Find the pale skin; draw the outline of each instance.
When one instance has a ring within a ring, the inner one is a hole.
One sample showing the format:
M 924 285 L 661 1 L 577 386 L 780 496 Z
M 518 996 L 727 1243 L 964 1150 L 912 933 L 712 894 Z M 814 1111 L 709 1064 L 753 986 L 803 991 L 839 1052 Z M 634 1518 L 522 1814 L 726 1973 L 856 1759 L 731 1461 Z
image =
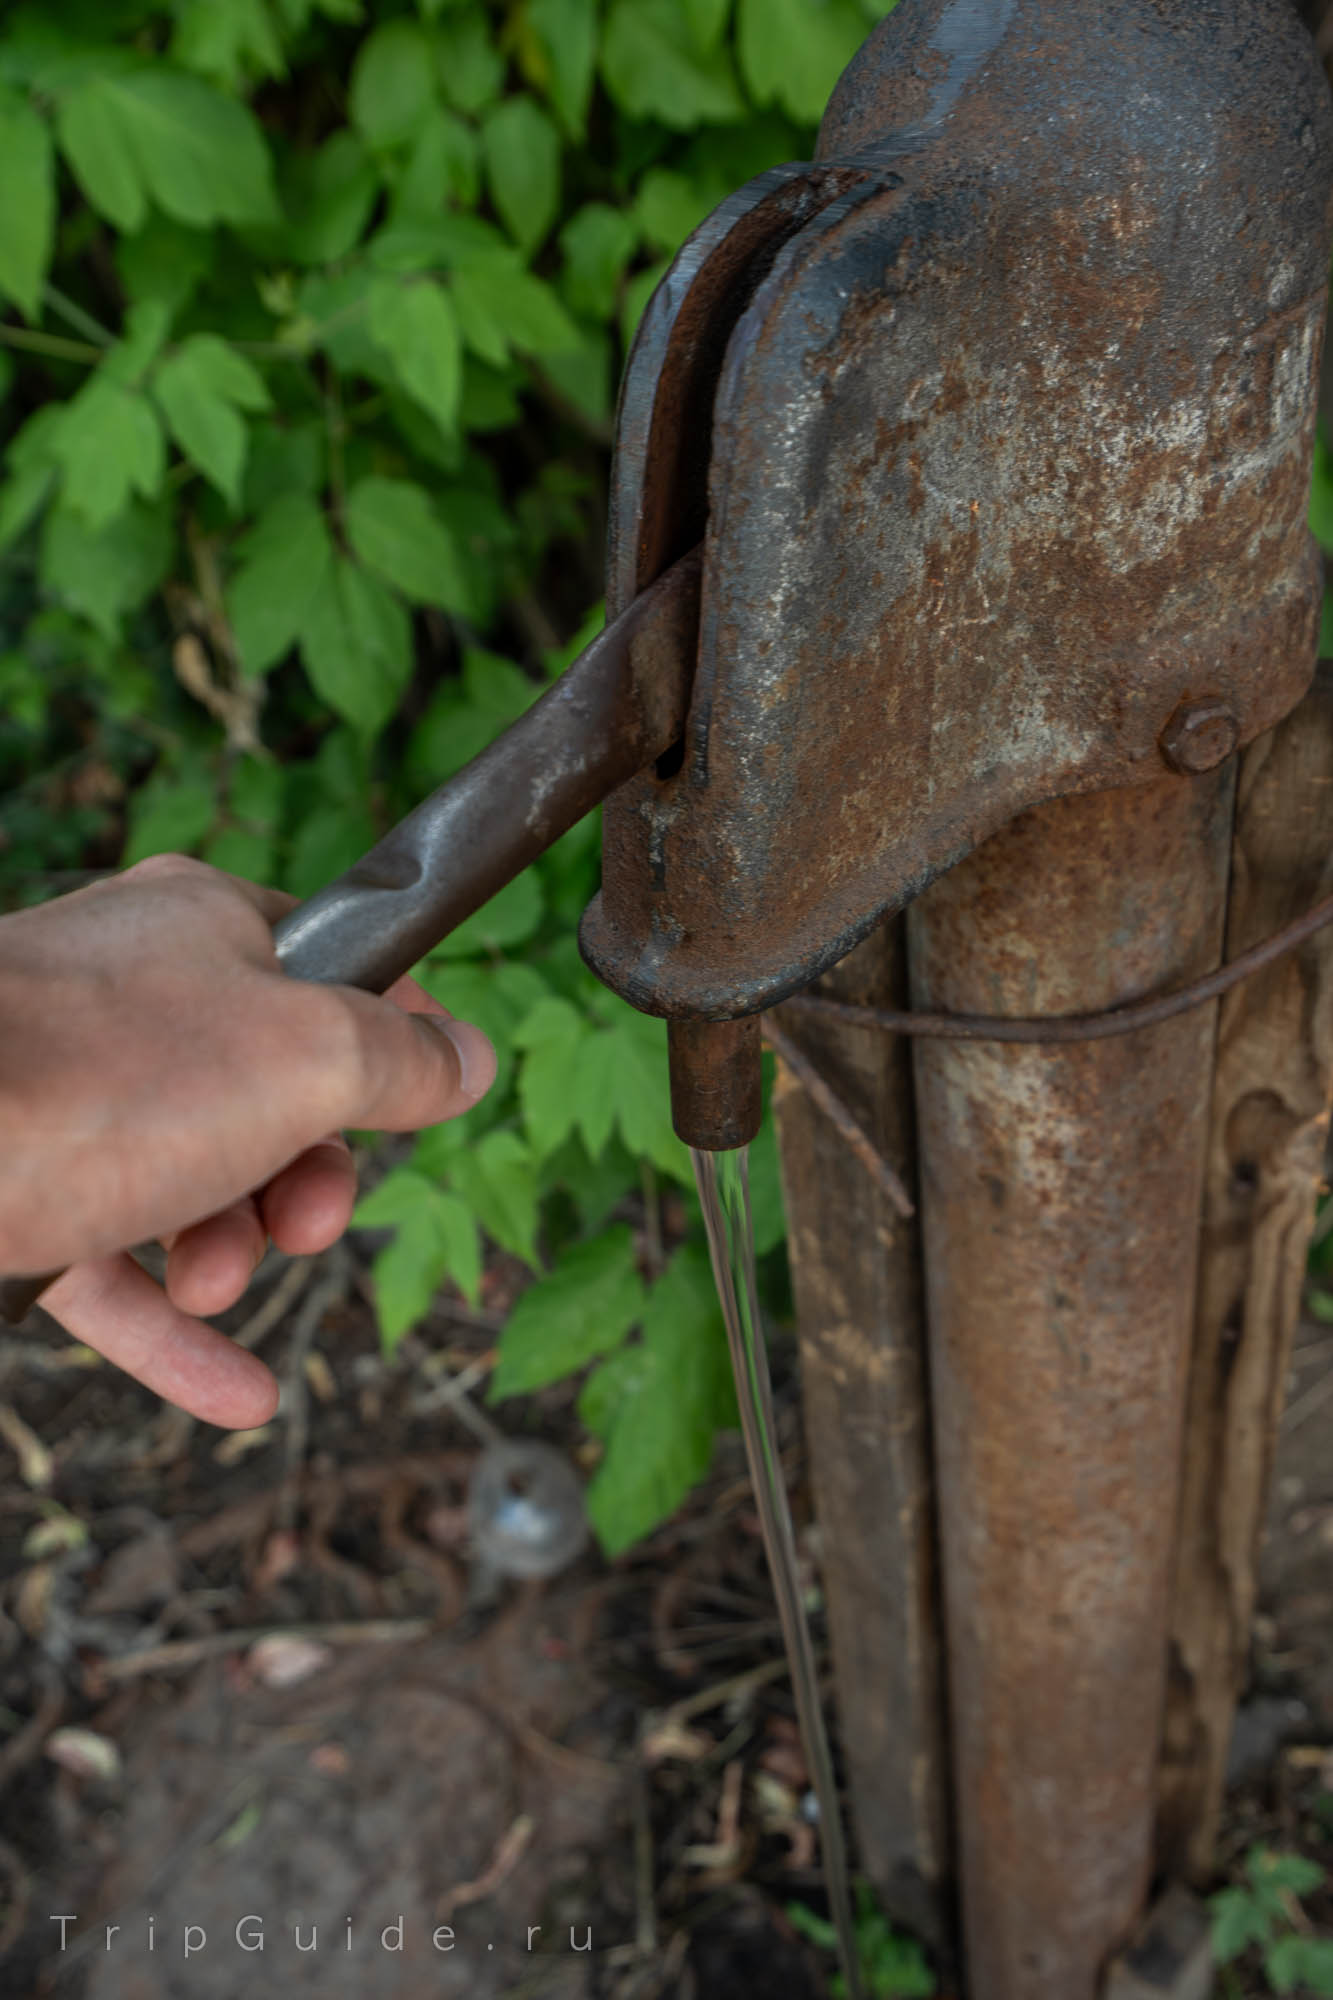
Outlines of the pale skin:
M 465 1113 L 495 1079 L 495 1053 L 481 1030 L 456 1020 L 416 982 L 404 977 L 384 997 L 288 978 L 275 955 L 270 928 L 297 900 L 182 856 L 162 855 L 43 906 L 0 918 L 0 1272 L 16 1275 L 66 1267 L 40 1302 L 71 1334 L 167 1400 L 216 1425 L 242 1429 L 264 1423 L 277 1407 L 278 1383 L 264 1363 L 205 1322 L 240 1299 L 270 1241 L 291 1256 L 327 1249 L 346 1230 L 357 1195 L 355 1170 L 343 1130 L 412 1131 Z M 127 1254 L 130 1246 L 157 1239 L 168 1251 L 165 1285 L 159 1285 Z

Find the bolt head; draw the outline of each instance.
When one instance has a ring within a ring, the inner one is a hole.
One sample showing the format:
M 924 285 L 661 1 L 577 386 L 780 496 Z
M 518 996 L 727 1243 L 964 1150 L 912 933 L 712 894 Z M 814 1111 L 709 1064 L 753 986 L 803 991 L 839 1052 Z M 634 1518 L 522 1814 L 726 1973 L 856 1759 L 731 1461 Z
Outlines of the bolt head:
M 1214 769 L 1235 751 L 1239 738 L 1238 722 L 1228 707 L 1221 701 L 1184 702 L 1177 710 L 1162 732 L 1158 745 L 1169 768 L 1181 774 L 1199 775 Z

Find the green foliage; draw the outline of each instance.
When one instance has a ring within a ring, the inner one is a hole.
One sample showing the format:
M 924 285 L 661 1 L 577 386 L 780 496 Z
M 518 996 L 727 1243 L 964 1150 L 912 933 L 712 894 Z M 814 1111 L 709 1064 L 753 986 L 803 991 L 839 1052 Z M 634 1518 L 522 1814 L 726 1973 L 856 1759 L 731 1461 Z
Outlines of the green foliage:
M 1283 1995 L 1299 1990 L 1325 1995 L 1333 1994 L 1333 1940 L 1312 1936 L 1297 1900 L 1323 1886 L 1325 1871 L 1318 1863 L 1297 1854 L 1280 1854 L 1258 1844 L 1246 1856 L 1244 1882 L 1219 1891 L 1210 1898 L 1213 1954 L 1218 1964 L 1225 1967 L 1252 1949 L 1258 1954 L 1270 1990 Z
M 870 2000 L 929 2000 L 938 1989 L 920 1942 L 895 1930 L 878 1910 L 869 1884 L 863 1881 L 856 1884 L 855 1928 L 863 1983 Z M 834 1925 L 800 1903 L 789 1903 L 785 1909 L 795 1929 L 832 1957 L 836 1952 L 837 1939 Z M 829 1979 L 829 1991 L 839 2000 L 846 1994 L 846 1981 L 839 1972 Z
M 0 891 L 8 908 L 72 886 L 71 876 L 174 848 L 306 896 L 525 709 L 600 623 L 604 491 L 616 382 L 641 309 L 682 239 L 726 194 L 775 163 L 811 155 L 822 99 L 886 0 L 329 0 L 22 0 L 0 17 L 0 168 L 15 197 L 0 215 Z M 448 1008 L 486 1028 L 499 1052 L 497 1087 L 465 1122 L 428 1131 L 359 1206 L 357 1224 L 387 1232 L 375 1266 L 382 1338 L 391 1349 L 447 1282 L 478 1299 L 488 1243 L 527 1264 L 533 1280 L 502 1339 L 494 1394 L 520 1394 L 579 1370 L 580 1411 L 605 1452 L 589 1498 L 605 1547 L 623 1548 L 684 1498 L 734 1409 L 686 1155 L 669 1128 L 664 1029 L 608 995 L 580 966 L 572 931 L 599 878 L 596 819 L 576 829 L 433 952 L 417 974 Z M 752 1158 L 756 1229 L 774 1272 L 784 1229 L 771 1128 Z M 646 1197 L 670 1222 L 664 1261 L 629 1231 Z

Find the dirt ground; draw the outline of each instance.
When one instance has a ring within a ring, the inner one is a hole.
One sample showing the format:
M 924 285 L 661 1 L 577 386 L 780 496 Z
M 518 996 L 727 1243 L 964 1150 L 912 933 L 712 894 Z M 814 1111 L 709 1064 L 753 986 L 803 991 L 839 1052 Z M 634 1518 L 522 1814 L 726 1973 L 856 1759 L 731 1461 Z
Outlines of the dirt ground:
M 368 1295 L 372 1239 L 354 1236 L 327 1257 L 294 1265 L 275 1255 L 225 1325 L 263 1353 L 284 1380 L 283 1409 L 266 1430 L 237 1438 L 191 1422 L 73 1347 L 40 1311 L 0 1345 L 0 1993 L 16 2000 L 230 2000 L 234 1994 L 569 2000 L 814 2000 L 825 1991 L 819 1963 L 784 1914 L 794 1898 L 823 1907 L 804 1771 L 739 1440 L 724 1441 L 707 1487 L 648 1543 L 609 1565 L 592 1548 L 553 1583 L 506 1586 L 496 1603 L 480 1600 L 470 1569 L 463 1499 L 479 1443 L 457 1387 L 462 1370 L 481 1378 L 522 1273 L 502 1259 L 489 1271 L 480 1311 L 444 1295 L 389 1365 L 380 1357 Z M 1220 1881 L 1258 1838 L 1333 1862 L 1333 1332 L 1310 1325 L 1296 1353 Z M 505 1430 L 582 1449 L 568 1393 L 558 1390 L 499 1410 Z M 797 1524 L 808 1521 L 794 1378 L 780 1351 L 775 1386 Z M 1333 1936 L 1333 1899 L 1306 1905 Z

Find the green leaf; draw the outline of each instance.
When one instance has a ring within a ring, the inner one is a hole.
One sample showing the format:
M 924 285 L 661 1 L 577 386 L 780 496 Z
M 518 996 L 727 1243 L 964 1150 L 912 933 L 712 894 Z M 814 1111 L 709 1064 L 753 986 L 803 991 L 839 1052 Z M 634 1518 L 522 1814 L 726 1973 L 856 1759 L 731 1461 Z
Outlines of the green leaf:
M 16 303 L 29 321 L 36 320 L 53 247 L 55 223 L 54 159 L 50 133 L 45 121 L 25 98 L 5 90 L 0 96 L 0 148 L 8 194 L 0 209 L 0 294 Z
M 407 1224 L 432 1215 L 435 1210 L 435 1198 L 439 1192 L 430 1181 L 410 1169 L 398 1167 L 391 1170 L 376 1186 L 358 1200 L 349 1225 L 354 1228 L 374 1229 Z
M 286 233 L 290 253 L 299 263 L 315 265 L 337 261 L 358 243 L 378 193 L 378 174 L 357 133 L 346 128 L 335 131 L 315 153 L 295 163 L 288 184 L 288 205 L 294 218 Z
M 497 210 L 514 240 L 530 254 L 547 234 L 559 210 L 561 142 L 554 124 L 530 97 L 520 94 L 508 97 L 488 114 L 482 126 L 482 148 L 490 192 Z
M 593 81 L 597 34 L 596 0 L 529 0 L 526 22 L 540 49 L 539 73 L 531 79 L 547 93 L 568 135 L 578 142 L 584 137 Z
M 450 1172 L 453 1187 L 497 1245 L 538 1268 L 537 1243 L 538 1209 L 535 1168 L 530 1150 L 513 1131 L 495 1130 L 459 1154 Z
M 453 1013 L 481 1027 L 496 1048 L 498 1077 L 485 1103 L 500 1103 L 505 1099 L 513 1073 L 514 1055 L 511 1039 L 516 1025 L 546 992 L 542 977 L 529 965 L 508 962 L 495 967 L 431 958 L 413 970 L 421 985 Z
M 504 80 L 505 62 L 490 39 L 487 20 L 480 7 L 454 11 L 439 24 L 435 36 L 436 67 L 445 99 L 458 111 L 476 115 L 499 96 Z
M 198 227 L 218 223 L 273 223 L 279 219 L 269 154 L 261 129 L 251 110 L 201 80 L 158 65 L 125 73 L 102 73 L 88 80 L 62 101 L 58 121 L 59 141 L 89 203 L 121 229 L 135 230 L 144 218 L 148 196 L 175 220 Z
M 280 77 L 286 74 L 282 46 L 263 0 L 177 0 L 179 10 L 170 48 L 171 56 L 181 67 L 214 79 L 230 92 L 238 90 L 248 75 Z
M 590 1518 L 605 1553 L 611 1558 L 648 1533 L 674 1512 L 708 1470 L 717 1429 L 736 1420 L 725 1330 L 705 1249 L 687 1244 L 677 1251 L 652 1291 L 642 1318 L 641 1364 L 619 1361 L 610 1387 L 589 1391 L 587 1408 L 607 1432 L 606 1453 L 586 1496 Z
M 1263 1945 L 1269 1936 L 1269 1924 L 1249 1890 L 1232 1886 L 1209 1897 L 1212 1951 L 1217 1964 L 1224 1965 L 1238 1957 L 1252 1944 Z
M 654 248 L 674 253 L 717 203 L 713 188 L 696 183 L 681 173 L 655 168 L 646 173 L 640 183 L 634 213 L 643 235 Z
M 372 338 L 392 362 L 396 376 L 404 389 L 447 431 L 456 429 L 460 399 L 462 339 L 457 316 L 449 294 L 438 284 L 425 278 L 406 283 L 386 278 L 374 280 L 370 290 L 368 327 Z
M 170 310 L 161 299 L 146 298 L 133 302 L 125 312 L 121 337 L 107 352 L 98 369 L 99 376 L 126 389 L 138 388 L 165 340 L 170 323 Z
M 654 118 L 675 130 L 689 130 L 703 123 L 724 122 L 742 117 L 745 111 L 725 48 L 701 54 L 695 45 L 686 19 L 674 0 L 613 0 L 602 43 L 601 72 L 608 91 L 619 108 L 633 118 Z
M 581 412 L 592 426 L 610 428 L 614 405 L 612 387 L 614 373 L 618 373 L 618 364 L 614 365 L 611 336 L 605 329 L 592 329 L 577 350 L 543 357 L 543 372 L 574 408 Z
M 553 995 L 543 999 L 517 1030 L 514 1043 L 526 1053 L 519 1079 L 519 1097 L 529 1141 L 539 1161 L 550 1155 L 574 1128 L 577 1115 L 573 1089 L 573 1072 L 578 1049 L 589 1030 L 583 1017 L 568 1001 Z
M 737 48 L 741 71 L 751 96 L 758 105 L 776 101 L 800 123 L 817 123 L 841 74 L 866 37 L 866 21 L 855 0 L 738 0 Z
M 621 1135 L 630 1152 L 649 1159 L 663 1171 L 691 1186 L 693 1177 L 686 1148 L 675 1135 L 671 1122 L 665 1023 L 625 1007 L 617 1024 L 608 1032 L 605 1059 L 610 1069 L 605 1086 L 612 1100 Z
M 4 549 L 28 527 L 44 505 L 52 490 L 55 478 L 54 466 L 48 461 L 35 461 L 14 471 L 0 489 L 0 550 Z
M 633 216 L 598 201 L 584 205 L 561 229 L 559 241 L 564 260 L 563 291 L 572 310 L 600 320 L 612 318 L 623 274 L 636 247 L 639 233 Z
M 598 1032 L 588 1037 L 577 1049 L 572 1081 L 577 1126 L 591 1157 L 596 1160 L 603 1151 L 615 1124 L 616 1110 L 608 1066 L 611 1056 L 611 1036 L 605 1032 Z
M 1333 1995 L 1333 1940 L 1290 1933 L 1271 1946 L 1265 1955 L 1265 1969 L 1272 1985 L 1278 1992 L 1288 1992 L 1300 1987 L 1315 1995 Z
M 62 424 L 52 439 L 52 453 L 63 470 L 63 501 L 93 529 L 103 529 L 124 509 L 135 491 L 149 499 L 159 491 L 165 468 L 164 442 L 158 417 L 146 397 L 109 380 L 100 369 L 64 407 Z
M 475 648 L 465 649 L 462 684 L 448 680 L 438 688 L 409 742 L 405 769 L 414 789 L 429 791 L 468 762 L 537 699 L 542 690 L 507 660 Z
M 784 1905 L 785 1912 L 795 1929 L 824 1951 L 835 1952 L 837 1948 L 838 1938 L 836 1927 L 828 1920 L 820 1917 L 807 1906 L 798 1902 L 791 1902 Z
M 1302 1855 L 1275 1853 L 1263 1848 L 1252 1851 L 1248 1861 L 1248 1872 L 1255 1883 L 1264 1883 L 1298 1896 L 1310 1894 L 1321 1886 L 1325 1878 L 1325 1871 L 1320 1864 Z
M 189 300 L 211 268 L 218 245 L 214 236 L 187 228 L 157 213 L 148 217 L 135 235 L 121 235 L 115 249 L 116 269 L 131 300 L 157 299 L 174 315 Z
M 365 803 L 355 805 L 339 802 L 320 806 L 305 815 L 291 841 L 281 884 L 288 892 L 304 899 L 334 880 L 362 856 L 382 833 Z
M 684 12 L 696 47 L 703 51 L 712 50 L 721 39 L 730 17 L 732 0 L 683 0 Z
M 146 190 L 119 99 L 102 87 L 103 79 L 94 78 L 62 99 L 57 109 L 57 131 L 60 147 L 81 190 L 91 207 L 123 232 L 134 232 L 144 223 L 148 207 Z
M 347 495 L 345 517 L 348 539 L 356 555 L 367 568 L 404 593 L 411 601 L 459 611 L 469 601 L 461 557 L 452 536 L 438 517 L 424 488 L 414 483 L 372 475 L 359 481 Z
M 250 425 L 244 488 L 244 505 L 247 512 L 261 514 L 271 501 L 281 495 L 294 492 L 314 498 L 321 492 L 325 482 L 326 436 L 323 421 L 309 420 L 301 422 L 261 422 Z
M 418 128 L 408 157 L 393 189 L 393 220 L 417 219 L 437 220 L 442 197 L 468 209 L 476 203 L 480 187 L 479 140 L 475 128 L 451 112 L 432 106 Z
M 504 887 L 481 908 L 442 940 L 432 956 L 446 960 L 500 952 L 526 942 L 538 929 L 544 911 L 540 880 L 534 869 L 529 868 Z
M 474 1303 L 480 1290 L 481 1258 L 476 1224 L 465 1203 L 410 1168 L 396 1168 L 353 1211 L 353 1228 L 397 1227 L 395 1240 L 377 1255 L 372 1270 L 376 1294 L 376 1311 L 386 1352 L 392 1353 L 407 1330 L 425 1316 L 442 1282 L 450 1276 Z
M 632 341 L 640 319 L 650 299 L 670 267 L 670 258 L 661 260 L 633 277 L 626 288 L 621 311 L 621 335 L 627 350 Z
M 135 503 L 98 531 L 62 504 L 50 509 L 43 524 L 39 571 L 43 586 L 86 617 L 108 639 L 118 638 L 120 617 L 140 605 L 161 582 L 171 561 L 172 541 L 170 517 L 163 508 Z
M 384 150 L 409 140 L 433 103 L 434 90 L 430 45 L 421 26 L 408 18 L 383 22 L 361 43 L 352 69 L 349 91 L 349 108 L 353 123 L 372 147 Z
M 484 361 L 502 363 L 511 349 L 538 356 L 576 349 L 582 337 L 549 285 L 522 269 L 517 258 L 494 257 L 460 266 L 452 274 L 450 283 L 464 337 Z
M 201 333 L 190 338 L 157 368 L 152 388 L 174 438 L 187 458 L 206 475 L 233 507 L 238 506 L 249 432 L 237 410 L 263 410 L 270 405 L 264 383 L 250 363 L 214 335 Z
M 302 657 L 312 687 L 331 708 L 358 729 L 370 735 L 378 733 L 393 715 L 410 678 L 413 664 L 411 622 L 403 605 L 382 582 L 342 556 L 336 556 L 332 581 L 311 600 L 300 633 Z
M 289 492 L 272 501 L 241 545 L 241 563 L 225 594 L 231 623 L 243 665 L 250 674 L 261 674 L 287 653 L 304 630 L 313 603 L 332 586 L 333 550 L 322 511 L 313 498 Z
M 593 1435 L 605 1441 L 609 1435 L 617 1414 L 627 1401 L 640 1393 L 645 1384 L 656 1380 L 656 1361 L 640 1342 L 631 1342 L 612 1353 L 589 1373 L 581 1389 L 576 1407 L 579 1419 Z
M 242 827 L 223 827 L 211 836 L 199 850 L 202 858 L 215 867 L 257 882 L 267 882 L 273 878 L 276 842 L 272 833 L 259 833 Z
M 217 809 L 216 789 L 210 775 L 201 770 L 187 771 L 159 771 L 132 791 L 129 804 L 127 834 L 119 865 L 127 867 L 147 856 L 163 852 L 190 852 L 196 849 L 213 824 Z
M 567 1251 L 552 1271 L 520 1296 L 500 1337 L 498 1363 L 491 1380 L 488 1402 L 533 1390 L 566 1376 L 617 1345 L 644 1310 L 644 1290 L 635 1265 L 632 1234 L 626 1225 L 617 1225 Z

